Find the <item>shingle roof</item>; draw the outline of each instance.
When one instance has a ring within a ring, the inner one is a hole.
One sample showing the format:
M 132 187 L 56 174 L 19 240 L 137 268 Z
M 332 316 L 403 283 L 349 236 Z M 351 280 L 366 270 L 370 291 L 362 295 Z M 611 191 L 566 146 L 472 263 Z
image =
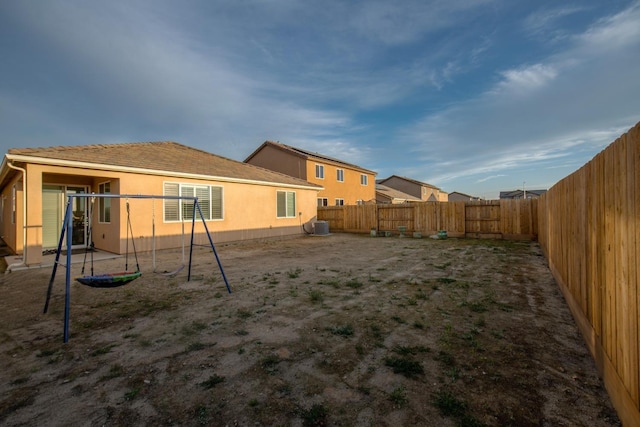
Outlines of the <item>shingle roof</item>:
M 162 142 L 146 142 L 73 146 L 59 146 L 39 148 L 16 148 L 8 150 L 8 156 L 23 156 L 89 164 L 105 165 L 113 167 L 132 168 L 153 171 L 163 171 L 181 174 L 188 174 L 293 185 L 302 185 L 312 187 L 318 187 L 308 182 L 276 172 L 230 159 L 171 141 Z
M 520 189 L 517 190 L 505 191 L 501 191 L 499 195 L 500 199 L 511 198 L 513 198 L 524 195 L 524 191 Z M 527 193 L 532 194 L 539 196 L 543 194 L 548 190 L 545 189 L 541 189 L 537 190 L 526 190 Z
M 377 183 L 375 189 L 376 193 L 384 196 L 390 199 L 394 199 L 412 201 L 421 201 L 421 199 L 408 194 L 403 192 L 381 184 Z
M 457 195 L 455 194 L 471 199 L 469 200 L 476 199 L 480 199 L 480 198 L 476 196 L 472 196 L 468 194 L 456 191 L 449 193 L 449 196 L 453 195 Z
M 423 182 L 413 179 L 396 175 L 392 175 L 386 179 L 378 180 L 379 183 L 384 183 L 394 177 L 400 179 L 407 181 L 420 186 L 424 186 L 440 190 L 440 188 L 431 184 Z
M 279 142 L 266 141 L 244 160 L 247 162 L 259 152 L 263 148 L 266 146 L 270 146 L 293 154 L 301 157 L 314 159 L 327 161 L 342 165 L 342 166 L 376 175 L 377 173 L 359 166 L 334 158 L 313 152 L 290 146 Z

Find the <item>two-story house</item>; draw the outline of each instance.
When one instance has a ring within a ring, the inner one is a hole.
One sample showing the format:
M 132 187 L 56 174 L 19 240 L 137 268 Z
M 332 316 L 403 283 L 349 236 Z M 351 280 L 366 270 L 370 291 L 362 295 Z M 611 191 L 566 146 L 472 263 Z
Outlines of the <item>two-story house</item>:
M 427 183 L 422 182 L 412 179 L 395 175 L 393 175 L 385 179 L 377 181 L 380 184 L 395 189 L 424 201 L 437 201 L 444 202 L 448 201 L 448 194 L 437 187 Z
M 376 172 L 333 158 L 283 144 L 278 142 L 266 141 L 245 159 L 245 163 L 282 173 L 324 187 L 319 192 L 317 202 L 319 206 L 351 205 L 375 202 L 375 180 Z

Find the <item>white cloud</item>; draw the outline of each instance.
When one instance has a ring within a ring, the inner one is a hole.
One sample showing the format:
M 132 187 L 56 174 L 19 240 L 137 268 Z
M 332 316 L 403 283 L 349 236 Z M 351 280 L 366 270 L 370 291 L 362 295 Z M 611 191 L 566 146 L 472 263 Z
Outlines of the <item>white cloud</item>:
M 496 174 L 498 175 L 493 175 L 489 176 L 476 180 L 477 183 L 481 183 L 494 179 L 506 176 L 505 174 Z
M 474 10 L 496 1 L 494 0 L 450 0 L 445 2 L 436 0 L 427 1 L 421 0 L 406 1 L 393 3 L 385 0 L 365 1 L 354 10 L 351 25 L 361 34 L 365 37 L 383 42 L 390 45 L 395 45 L 413 42 L 424 36 L 443 29 L 459 25 L 461 21 L 473 16 Z
M 495 91 L 522 95 L 543 87 L 547 85 L 552 80 L 557 76 L 558 72 L 553 65 L 535 64 L 534 65 L 503 71 L 501 73 L 503 80 L 497 84 Z
M 501 79 L 481 95 L 455 104 L 428 116 L 400 134 L 399 139 L 412 148 L 416 157 L 430 165 L 428 176 L 421 176 L 437 183 L 456 182 L 462 178 L 478 176 L 477 182 L 481 182 L 484 175 L 505 175 L 523 168 L 547 168 L 562 159 L 579 159 L 583 163 L 637 122 L 640 118 L 640 106 L 632 100 L 639 94 L 638 71 L 640 67 L 640 56 L 634 54 L 640 50 L 639 7 L 635 6 L 610 18 L 596 22 L 588 30 L 569 39 L 571 43 L 535 64 L 516 66 L 499 72 Z M 563 171 L 570 174 L 568 167 L 575 167 L 576 163 L 564 161 L 568 166 Z
M 526 17 L 523 24 L 526 32 L 538 36 L 542 36 L 546 38 L 557 39 L 564 37 L 567 33 L 561 27 L 559 22 L 562 18 L 576 14 L 584 11 L 585 7 L 567 6 L 562 6 L 548 9 L 542 9 L 535 12 Z
M 632 45 L 637 45 L 640 35 L 640 2 L 637 2 L 629 8 L 613 16 L 601 19 L 599 22 L 584 33 L 577 36 L 577 40 L 581 43 L 585 49 L 589 49 L 593 52 L 608 51 L 621 48 Z

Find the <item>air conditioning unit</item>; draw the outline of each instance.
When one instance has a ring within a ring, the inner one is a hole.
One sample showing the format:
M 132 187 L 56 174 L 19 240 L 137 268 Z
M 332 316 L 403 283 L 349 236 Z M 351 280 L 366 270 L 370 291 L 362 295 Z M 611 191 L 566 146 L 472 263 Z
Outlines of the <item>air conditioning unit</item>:
M 329 233 L 329 223 L 326 221 L 318 221 L 314 223 L 314 234 L 317 235 L 328 235 Z

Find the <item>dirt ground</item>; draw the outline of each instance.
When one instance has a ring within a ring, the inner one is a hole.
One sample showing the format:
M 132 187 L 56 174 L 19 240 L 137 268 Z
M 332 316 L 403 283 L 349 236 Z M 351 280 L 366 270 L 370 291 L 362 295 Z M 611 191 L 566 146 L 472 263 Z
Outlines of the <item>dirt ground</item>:
M 302 237 L 288 240 L 218 245 L 218 252 L 233 293 L 228 294 L 211 249 L 195 247 L 192 280 L 188 283 L 186 268 L 173 277 L 151 272 L 151 254 L 139 255 L 143 277 L 121 288 L 93 289 L 72 282 L 70 342 L 62 344 L 64 301 L 64 267 L 58 271 L 48 314 L 42 312 L 51 269 L 19 271 L 0 276 L 0 425 L 213 425 L 484 426 L 611 426 L 620 424 L 587 350 L 536 243 L 454 239 L 442 240 L 336 234 L 325 237 Z M 180 251 L 165 251 L 157 255 L 159 264 L 171 271 L 180 264 Z M 97 263 L 96 272 L 123 270 L 123 259 Z M 73 265 L 72 278 L 79 275 L 81 266 Z

